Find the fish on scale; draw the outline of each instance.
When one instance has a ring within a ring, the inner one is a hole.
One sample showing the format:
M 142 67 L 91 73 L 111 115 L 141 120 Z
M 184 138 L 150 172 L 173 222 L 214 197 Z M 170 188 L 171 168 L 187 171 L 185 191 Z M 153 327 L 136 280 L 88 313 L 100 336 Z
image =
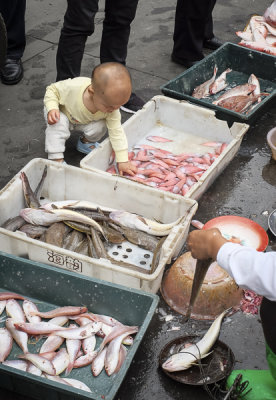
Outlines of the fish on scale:
M 131 153 L 136 150 L 136 156 L 132 159 L 136 162 L 137 172 L 134 176 L 125 175 L 125 177 L 140 183 L 166 191 L 185 196 L 190 189 L 200 178 L 203 174 L 212 164 L 216 159 L 227 147 L 227 143 L 217 142 L 206 142 L 200 144 L 213 149 L 210 152 L 203 154 L 182 153 L 177 155 L 157 147 L 141 144 L 135 145 Z M 106 171 L 113 173 L 114 166 L 110 166 Z M 160 137 L 159 141 L 173 141 L 165 138 Z M 153 138 L 159 138 L 157 135 Z

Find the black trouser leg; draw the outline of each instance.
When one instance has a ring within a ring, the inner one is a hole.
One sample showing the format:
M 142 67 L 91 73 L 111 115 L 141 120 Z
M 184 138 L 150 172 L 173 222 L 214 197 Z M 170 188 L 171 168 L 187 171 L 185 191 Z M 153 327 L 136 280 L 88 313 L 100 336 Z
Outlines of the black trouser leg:
M 124 64 L 126 63 L 127 49 L 130 32 L 130 25 L 135 16 L 138 2 L 138 0 L 106 0 L 105 7 L 105 18 L 103 22 L 103 29 L 100 52 L 100 57 L 101 63 L 106 62 L 115 61 Z
M 263 298 L 262 303 L 260 309 L 260 315 L 261 317 L 263 330 L 266 342 L 275 355 L 276 353 L 276 303 L 275 301 L 271 301 L 266 298 Z
M 64 18 L 64 23 L 61 31 L 56 58 L 57 74 L 57 81 L 80 76 L 81 65 L 86 41 L 88 36 L 90 36 L 94 31 L 94 19 L 95 15 L 98 10 L 98 0 L 67 0 L 67 9 Z
M 25 18 L 26 0 L 0 0 L 0 12 L 2 15 L 6 25 L 7 35 L 8 40 L 7 57 L 17 59 L 21 58 L 24 52 L 25 47 L 26 43 L 25 34 Z
M 212 18 L 212 13 L 216 0 L 177 0 L 175 19 L 174 35 L 173 37 L 174 41 L 173 54 L 179 58 L 194 61 L 202 59 L 204 56 L 202 50 L 205 37 L 206 27 Z

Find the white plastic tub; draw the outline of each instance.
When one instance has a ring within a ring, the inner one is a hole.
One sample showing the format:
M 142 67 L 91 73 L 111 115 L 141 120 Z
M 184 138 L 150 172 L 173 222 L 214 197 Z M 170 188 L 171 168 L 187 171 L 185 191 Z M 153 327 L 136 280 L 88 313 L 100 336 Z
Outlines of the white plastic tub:
M 46 263 L 93 277 L 154 293 L 159 289 L 165 265 L 171 262 L 172 258 L 177 256 L 186 239 L 188 233 L 190 222 L 197 209 L 196 201 L 171 194 L 169 195 L 146 186 L 135 183 L 125 179 L 118 179 L 108 174 L 102 175 L 71 166 L 63 165 L 44 159 L 32 159 L 23 169 L 29 179 L 31 187 L 35 188 L 39 181 L 45 166 L 48 165 L 48 171 L 42 192 L 42 196 L 52 201 L 65 200 L 83 200 L 92 201 L 101 206 L 124 210 L 142 215 L 147 218 L 154 219 L 164 223 L 172 222 L 184 215 L 183 221 L 173 228 L 163 245 L 159 263 L 154 273 L 150 274 L 133 271 L 113 264 L 107 259 L 95 259 L 29 238 L 21 231 L 13 232 L 0 228 L 0 250 L 35 261 Z M 0 226 L 9 218 L 17 216 L 21 209 L 25 207 L 20 171 L 0 192 Z
M 235 122 L 229 129 L 227 122 L 217 119 L 214 111 L 178 100 L 163 96 L 155 96 L 138 112 L 123 124 L 128 140 L 129 150 L 135 145 L 141 143 L 146 143 L 145 138 L 150 135 L 163 136 L 174 140 L 169 143 L 147 143 L 155 146 L 170 151 L 175 154 L 179 154 L 183 152 L 189 152 L 196 153 L 206 149 L 200 143 L 212 141 L 223 142 L 227 143 L 227 147 L 223 152 L 201 177 L 199 181 L 191 187 L 185 197 L 198 200 L 216 178 L 229 163 L 233 159 L 239 148 L 243 137 L 249 128 L 248 124 Z M 106 172 L 109 165 L 109 160 L 111 152 L 111 147 L 109 139 L 105 139 L 98 148 L 82 159 L 80 166 L 85 169 L 106 175 L 111 175 Z

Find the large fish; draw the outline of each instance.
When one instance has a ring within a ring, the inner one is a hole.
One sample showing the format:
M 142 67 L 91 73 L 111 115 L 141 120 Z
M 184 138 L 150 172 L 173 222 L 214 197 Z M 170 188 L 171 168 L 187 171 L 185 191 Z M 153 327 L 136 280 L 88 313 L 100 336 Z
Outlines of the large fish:
M 275 47 L 271 45 L 261 42 L 247 41 L 243 40 L 237 44 L 239 44 L 239 45 L 255 50 L 259 51 L 264 52 L 271 55 L 276 56 L 276 47 Z
M 229 90 L 228 90 L 220 96 L 214 101 L 213 100 L 213 104 L 217 105 L 221 105 L 219 103 L 223 100 L 227 99 L 227 98 L 235 96 L 248 95 L 253 92 L 256 88 L 256 86 L 252 84 L 248 83 L 245 84 L 237 86 Z
M 264 93 L 258 94 L 260 95 L 254 95 L 256 94 L 252 93 L 248 95 L 244 95 L 234 96 L 221 100 L 218 105 L 224 108 L 237 112 L 242 113 L 248 110 L 248 108 L 258 101 L 258 100 L 262 95 L 266 95 Z
M 13 343 L 13 339 L 8 329 L 4 328 L 0 328 L 0 363 L 1 363 L 7 358 L 11 351 Z
M 173 227 L 177 225 L 183 220 L 183 216 L 179 218 L 175 221 L 171 223 L 167 224 L 163 224 L 140 216 L 136 214 L 131 213 L 124 211 L 115 211 L 109 214 L 110 218 L 122 225 L 133 229 L 137 229 L 152 235 L 161 236 L 167 236 L 170 232 Z
M 190 299 L 185 318 L 187 320 L 186 321 L 190 318 L 193 306 L 198 295 L 208 269 L 212 262 L 212 259 L 208 259 L 206 260 L 197 260 L 196 265 L 194 276 L 191 293 Z
M 172 355 L 162 364 L 162 368 L 167 371 L 171 372 L 185 370 L 196 364 L 196 361 L 208 356 L 212 347 L 218 338 L 222 321 L 228 310 L 225 310 L 217 317 L 201 340 L 195 344 L 188 347 L 186 351 L 184 350 Z
M 83 306 L 77 307 L 79 306 L 63 306 L 65 307 L 60 307 L 47 312 L 41 312 L 38 310 L 33 310 L 30 315 L 36 315 L 41 317 L 42 318 L 53 318 L 61 316 L 65 316 L 76 315 L 81 314 L 87 312 L 87 307 Z
M 267 8 L 263 16 L 266 22 L 270 25 L 276 28 L 276 0 L 274 0 L 272 4 Z
M 92 226 L 104 236 L 104 233 L 101 226 L 97 222 L 90 218 L 85 216 L 80 213 L 66 209 L 53 209 L 50 211 L 39 209 L 25 208 L 20 211 L 20 216 L 24 218 L 26 222 L 36 225 L 42 225 L 47 226 L 57 222 L 69 220 L 67 221 L 74 221 L 83 223 Z
M 194 89 L 192 95 L 192 97 L 199 99 L 203 98 L 208 97 L 210 93 L 209 92 L 210 87 L 213 83 L 215 80 L 218 68 L 215 65 L 213 75 L 211 78 L 195 88 Z

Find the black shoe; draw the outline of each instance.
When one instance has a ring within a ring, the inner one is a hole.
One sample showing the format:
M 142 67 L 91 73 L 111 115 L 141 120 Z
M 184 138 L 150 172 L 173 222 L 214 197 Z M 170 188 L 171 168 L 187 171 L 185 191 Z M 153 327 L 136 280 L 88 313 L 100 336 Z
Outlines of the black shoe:
M 134 93 L 131 93 L 130 99 L 129 99 L 127 103 L 126 103 L 120 107 L 121 109 L 122 110 L 128 113 L 133 113 L 133 114 L 140 110 L 144 106 L 145 102 Z
M 212 49 L 210 50 L 215 50 L 222 46 L 223 44 L 225 44 L 216 37 L 212 37 L 214 38 L 204 41 L 203 46 L 205 48 Z
M 7 58 L 4 65 L 0 70 L 0 74 L 1 80 L 3 84 L 11 85 L 16 84 L 22 79 L 23 75 L 23 68 L 22 64 L 21 59 L 13 59 Z
M 187 68 L 189 68 L 197 64 L 200 60 L 195 61 L 184 59 L 178 57 L 173 54 L 171 54 L 171 60 L 176 63 L 181 65 Z

